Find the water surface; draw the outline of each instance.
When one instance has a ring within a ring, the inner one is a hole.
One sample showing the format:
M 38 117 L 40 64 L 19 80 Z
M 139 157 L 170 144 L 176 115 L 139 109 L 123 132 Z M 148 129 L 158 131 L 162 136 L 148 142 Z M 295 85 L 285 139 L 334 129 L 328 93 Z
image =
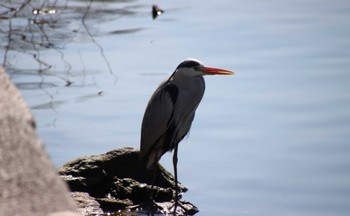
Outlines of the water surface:
M 39 135 L 44 142 L 48 152 L 57 167 L 76 157 L 101 153 L 126 146 L 139 148 L 140 127 L 143 113 L 150 96 L 160 82 L 168 77 L 182 60 L 189 57 L 197 58 L 209 65 L 236 71 L 237 75 L 230 77 L 214 76 L 206 77 L 206 93 L 199 107 L 189 136 L 179 146 L 179 180 L 189 188 L 184 198 L 195 204 L 201 212 L 197 215 L 313 215 L 317 216 L 348 215 L 350 211 L 350 41 L 350 3 L 346 1 L 228 1 L 181 1 L 96 1 L 91 5 L 84 1 L 67 1 L 62 5 L 55 4 L 59 14 L 37 18 L 48 20 L 46 24 L 30 24 L 26 16 L 31 16 L 31 10 L 23 11 L 17 18 L 2 21 L 2 25 L 12 27 L 14 42 L 6 53 L 6 29 L 1 32 L 1 56 L 12 79 L 21 91 L 36 117 Z M 166 12 L 155 20 L 151 18 L 151 6 L 156 3 Z M 171 154 L 166 154 L 160 162 L 172 171 Z M 34 34 L 22 30 L 32 26 Z M 31 38 L 37 42 L 34 46 L 27 42 Z

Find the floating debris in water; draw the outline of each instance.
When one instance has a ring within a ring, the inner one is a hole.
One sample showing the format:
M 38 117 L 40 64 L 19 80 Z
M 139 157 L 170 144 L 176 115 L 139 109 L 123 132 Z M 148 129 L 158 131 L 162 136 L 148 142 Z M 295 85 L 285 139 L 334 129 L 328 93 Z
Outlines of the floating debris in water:
M 59 21 L 58 20 L 57 16 L 59 11 L 54 8 L 35 8 L 32 10 L 32 14 L 35 16 L 32 21 L 35 24 L 41 25 L 48 24 L 55 24 Z
M 72 81 L 68 80 L 66 80 L 66 82 L 65 86 L 67 86 L 67 87 L 72 85 L 74 83 Z
M 52 8 L 42 8 L 38 9 L 33 9 L 32 12 L 33 15 L 44 15 L 53 14 L 57 14 L 58 11 L 56 9 Z
M 160 9 L 157 5 L 153 5 L 152 8 L 152 15 L 153 19 L 155 19 L 163 13 L 164 13 L 164 10 Z

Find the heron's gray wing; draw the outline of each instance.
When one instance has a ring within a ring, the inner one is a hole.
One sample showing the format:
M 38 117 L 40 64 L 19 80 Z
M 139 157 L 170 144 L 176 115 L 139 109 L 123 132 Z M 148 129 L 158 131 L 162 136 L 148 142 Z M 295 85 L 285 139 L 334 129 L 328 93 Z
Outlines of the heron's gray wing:
M 169 125 L 172 121 L 174 110 L 175 105 L 178 93 L 178 88 L 175 84 L 170 81 L 166 81 L 159 86 L 152 96 L 147 106 L 142 123 L 141 140 L 140 156 L 141 160 L 145 162 L 147 167 L 149 167 L 156 163 L 164 152 L 164 141 Z

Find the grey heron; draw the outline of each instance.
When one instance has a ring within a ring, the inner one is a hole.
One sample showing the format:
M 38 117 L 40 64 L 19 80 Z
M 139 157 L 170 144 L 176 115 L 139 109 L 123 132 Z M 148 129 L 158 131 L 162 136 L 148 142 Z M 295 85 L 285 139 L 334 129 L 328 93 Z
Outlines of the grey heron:
M 187 59 L 179 64 L 173 73 L 168 79 L 160 84 L 151 97 L 149 101 L 143 117 L 141 132 L 140 159 L 147 169 L 157 169 L 157 165 L 162 155 L 167 152 L 174 150 L 173 161 L 175 180 L 175 210 L 178 203 L 178 195 L 177 162 L 178 144 L 186 135 L 189 131 L 197 108 L 203 96 L 205 89 L 204 75 L 233 75 L 234 72 L 227 70 L 204 66 L 200 61 L 193 59 Z M 153 202 L 153 192 L 151 191 L 151 198 Z M 154 178 L 153 180 L 151 189 L 153 191 Z

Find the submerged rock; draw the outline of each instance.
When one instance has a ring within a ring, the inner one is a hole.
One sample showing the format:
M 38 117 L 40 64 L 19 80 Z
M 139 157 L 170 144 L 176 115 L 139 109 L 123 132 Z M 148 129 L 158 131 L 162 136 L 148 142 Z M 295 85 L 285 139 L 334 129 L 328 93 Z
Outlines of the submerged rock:
M 100 208 L 103 213 L 111 213 L 124 210 L 128 207 L 138 205 L 147 201 L 150 195 L 153 172 L 145 169 L 139 164 L 139 152 L 132 148 L 127 147 L 108 152 L 105 154 L 83 157 L 77 159 L 69 162 L 59 169 L 60 176 L 66 181 L 73 192 L 85 192 L 93 199 L 98 202 Z M 172 205 L 173 194 L 175 194 L 174 188 L 174 177 L 159 164 L 154 187 L 154 200 L 161 206 L 168 207 Z M 189 202 L 181 201 L 181 204 L 187 208 L 187 214 L 192 215 L 198 212 L 197 208 Z M 186 187 L 180 184 L 178 185 L 182 194 L 187 191 Z M 81 210 L 84 203 L 76 193 L 75 198 L 79 197 L 79 207 Z M 86 211 L 80 211 L 87 216 Z M 186 214 L 180 211 L 179 214 Z M 85 203 L 91 203 L 90 201 Z

